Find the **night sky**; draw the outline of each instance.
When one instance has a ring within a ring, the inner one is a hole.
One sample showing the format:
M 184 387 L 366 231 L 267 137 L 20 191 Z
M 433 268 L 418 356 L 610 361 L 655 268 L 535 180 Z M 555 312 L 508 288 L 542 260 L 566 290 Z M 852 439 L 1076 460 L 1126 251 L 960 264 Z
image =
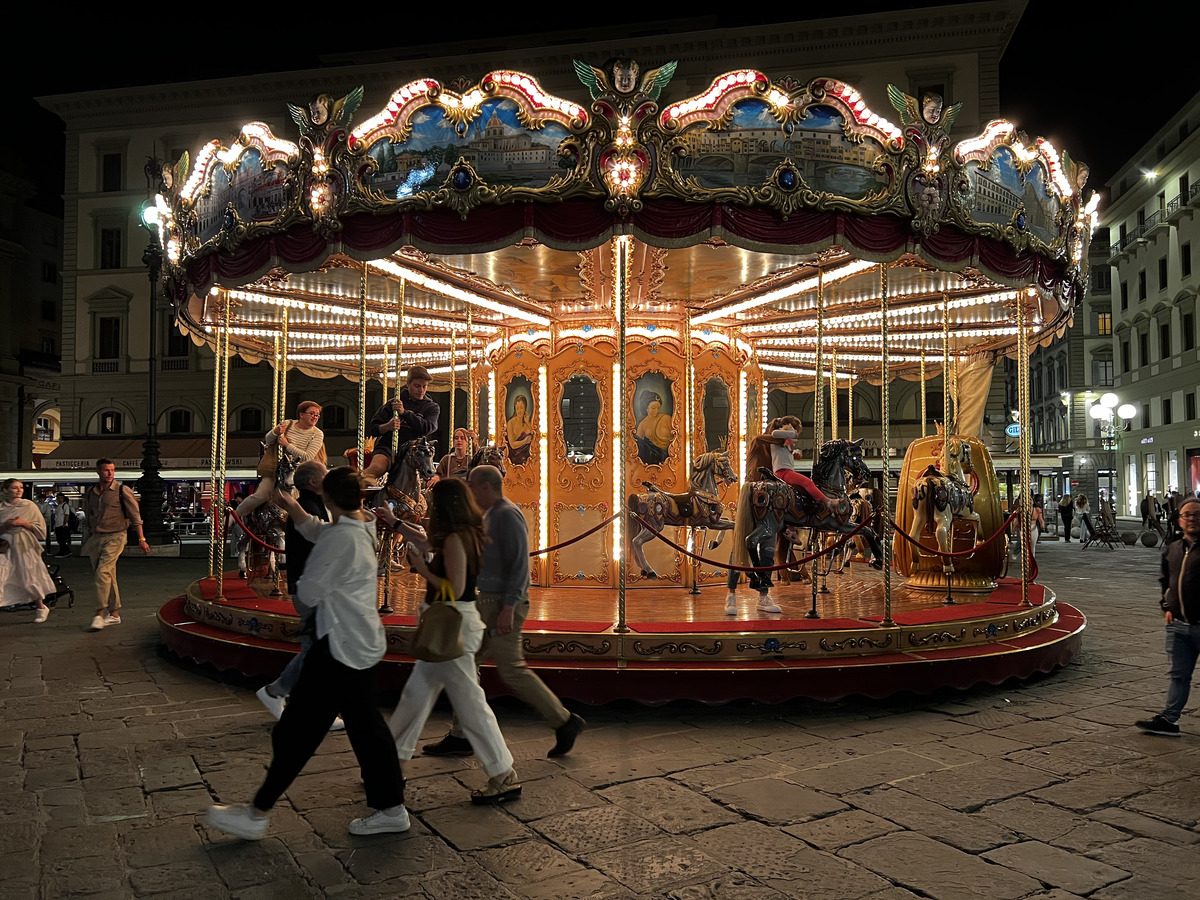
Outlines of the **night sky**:
M 529 4 L 511 18 L 452 16 L 435 30 L 406 28 L 412 14 L 399 12 L 364 24 L 338 23 L 335 4 L 314 24 L 279 26 L 280 15 L 266 16 L 269 7 L 250 5 L 228 15 L 230 49 L 222 50 L 219 36 L 209 36 L 207 55 L 199 55 L 185 77 L 178 77 L 179 43 L 162 41 L 163 6 L 143 6 L 153 24 L 138 27 L 73 12 L 71 21 L 55 24 L 53 39 L 26 60 L 10 54 L 0 64 L 6 82 L 17 96 L 19 131 L 28 123 L 38 137 L 34 142 L 6 138 L 0 151 L 0 168 L 24 176 L 39 185 L 38 207 L 61 212 L 62 123 L 34 103 L 31 97 L 46 94 L 319 67 L 321 53 L 392 47 L 400 35 L 426 34 L 437 44 L 461 36 L 502 36 L 526 32 L 536 15 Z M 1183 41 L 1170 46 L 1170 24 L 1126 14 L 1112 18 L 1097 14 L 1095 3 L 1031 0 L 1001 63 L 1001 112 L 1029 134 L 1044 136 L 1093 169 L 1089 185 L 1107 195 L 1102 186 L 1200 87 L 1200 73 L 1189 62 Z M 715 14 L 717 27 L 763 24 L 792 18 L 770 8 Z M 932 5 L 846 1 L 828 6 L 830 16 Z M 548 28 L 581 27 L 575 8 L 559 3 L 546 7 Z M 17 33 L 9 32 L 10 43 L 20 43 Z M 805 9 L 805 17 L 816 18 L 820 13 Z M 611 6 L 596 5 L 599 16 Z M 193 7 L 198 17 L 206 7 Z M 252 11 L 264 12 L 258 22 Z

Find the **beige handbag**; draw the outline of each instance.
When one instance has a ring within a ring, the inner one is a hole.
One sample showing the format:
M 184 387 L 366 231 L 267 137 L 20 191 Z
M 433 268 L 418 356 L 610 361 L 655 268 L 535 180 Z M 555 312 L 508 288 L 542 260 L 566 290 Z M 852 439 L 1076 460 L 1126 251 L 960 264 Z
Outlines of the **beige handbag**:
M 430 662 L 440 662 L 453 660 L 462 656 L 464 652 L 461 630 L 462 616 L 456 607 L 452 585 L 449 579 L 442 579 L 436 595 L 421 614 L 417 628 L 412 640 L 412 654 L 415 659 Z

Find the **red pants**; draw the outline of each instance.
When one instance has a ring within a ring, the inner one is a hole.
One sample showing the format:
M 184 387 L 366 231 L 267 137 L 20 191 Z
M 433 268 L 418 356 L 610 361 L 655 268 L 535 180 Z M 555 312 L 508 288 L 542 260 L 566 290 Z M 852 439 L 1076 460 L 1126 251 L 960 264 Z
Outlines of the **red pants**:
M 783 481 L 791 485 L 801 487 L 810 497 L 824 504 L 828 499 L 820 490 L 811 479 L 792 469 L 778 469 L 774 474 Z

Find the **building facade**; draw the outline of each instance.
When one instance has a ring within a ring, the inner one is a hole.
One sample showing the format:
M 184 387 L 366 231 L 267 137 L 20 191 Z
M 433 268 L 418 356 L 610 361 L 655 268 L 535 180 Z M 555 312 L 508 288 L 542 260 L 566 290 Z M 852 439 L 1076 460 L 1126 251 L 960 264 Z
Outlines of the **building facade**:
M 548 91 L 565 96 L 587 95 L 571 65 L 574 58 L 597 62 L 624 55 L 652 64 L 675 58 L 679 64 L 669 90 L 678 96 L 703 92 L 715 74 L 744 65 L 805 80 L 822 74 L 858 84 L 878 110 L 887 109 L 886 85 L 893 82 L 915 96 L 930 89 L 963 106 L 954 134 L 974 134 L 999 113 L 998 62 L 1025 8 L 1025 0 L 992 1 L 882 14 L 711 31 L 698 30 L 637 36 L 624 26 L 590 28 L 586 40 L 551 34 L 509 39 L 468 41 L 423 47 L 421 58 L 396 61 L 388 53 L 356 54 L 355 61 L 318 70 L 44 97 L 39 102 L 66 121 L 67 155 L 63 273 L 62 373 L 58 409 L 63 436 L 74 443 L 67 456 L 146 434 L 148 405 L 150 286 L 141 256 L 150 236 L 139 227 L 139 209 L 150 191 L 143 169 L 148 156 L 174 162 L 186 151 L 194 159 L 203 142 L 217 135 L 233 136 L 246 121 L 264 121 L 280 136 L 295 131 L 285 104 L 306 102 L 321 91 L 337 97 L 363 84 L 365 112 L 381 107 L 395 88 L 420 75 L 451 84 L 465 76 L 469 84 L 496 68 L 526 68 Z M 213 356 L 177 332 L 168 301 L 158 300 L 158 429 L 165 459 L 193 459 L 207 455 L 207 435 L 212 434 Z M 342 379 L 317 380 L 292 371 L 288 386 L 289 408 L 302 398 L 321 402 L 331 457 L 352 445 L 358 419 L 358 387 Z M 230 387 L 230 432 L 249 438 L 272 426 L 272 375 L 266 365 L 234 365 Z M 542 150 L 504 146 L 502 134 L 485 130 L 479 139 L 478 153 L 528 154 Z M 456 402 L 458 424 L 466 424 L 466 395 Z M 381 401 L 380 385 L 371 385 L 368 406 Z M 438 439 L 440 453 L 448 446 L 445 424 Z

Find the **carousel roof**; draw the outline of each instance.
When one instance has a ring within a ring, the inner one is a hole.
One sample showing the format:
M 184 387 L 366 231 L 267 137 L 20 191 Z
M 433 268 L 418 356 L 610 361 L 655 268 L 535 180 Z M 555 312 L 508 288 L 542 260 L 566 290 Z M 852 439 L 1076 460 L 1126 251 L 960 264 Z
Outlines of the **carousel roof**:
M 626 290 L 629 334 L 646 339 L 660 329 L 684 329 L 744 345 L 764 365 L 801 376 L 821 346 L 867 377 L 881 370 L 881 298 L 887 290 L 890 374 L 913 375 L 923 353 L 938 361 L 948 341 L 955 354 L 1002 353 L 1015 347 L 1019 303 L 1035 342 L 1062 333 L 1082 292 L 1096 201 L 1081 198 L 1087 170 L 1043 140 L 1031 141 L 1006 122 L 991 122 L 979 136 L 952 144 L 948 134 L 959 109 L 930 94 L 917 99 L 888 88 L 899 126 L 872 111 L 855 88 L 825 77 L 800 85 L 747 70 L 722 74 L 703 95 L 666 102 L 673 63 L 642 73 L 633 61 L 619 60 L 604 70 L 576 62 L 589 103 L 548 96 L 528 74 L 497 71 L 460 94 L 426 78 L 397 89 L 383 109 L 355 124 L 362 89 L 338 100 L 323 94 L 306 107 L 291 106 L 298 139 L 278 138 L 262 123 L 248 124 L 229 146 L 213 140 L 196 157 L 165 167 L 157 210 L 181 326 L 210 344 L 227 305 L 233 346 L 246 358 L 271 358 L 287 310 L 287 361 L 313 374 L 358 376 L 363 312 L 370 375 L 386 371 L 402 338 L 404 362 L 446 366 L 469 342 L 475 358 L 491 345 L 548 333 L 550 340 L 612 336 L 617 309 L 611 240 L 631 235 L 633 250 Z

